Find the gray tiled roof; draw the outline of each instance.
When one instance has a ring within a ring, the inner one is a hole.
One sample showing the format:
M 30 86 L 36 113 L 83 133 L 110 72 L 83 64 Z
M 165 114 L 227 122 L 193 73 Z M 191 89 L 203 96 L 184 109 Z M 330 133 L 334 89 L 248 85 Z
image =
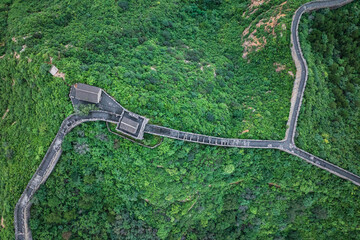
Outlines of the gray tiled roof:
M 120 126 L 120 129 L 127 131 L 133 134 L 135 134 L 138 128 L 139 124 L 138 122 L 137 124 L 137 122 L 130 119 L 126 117 L 122 117 L 124 118 L 122 119 L 119 128 Z
M 75 97 L 76 99 L 93 103 L 99 103 L 101 94 L 101 88 L 96 87 L 84 84 L 79 83 L 75 85 L 76 92 Z

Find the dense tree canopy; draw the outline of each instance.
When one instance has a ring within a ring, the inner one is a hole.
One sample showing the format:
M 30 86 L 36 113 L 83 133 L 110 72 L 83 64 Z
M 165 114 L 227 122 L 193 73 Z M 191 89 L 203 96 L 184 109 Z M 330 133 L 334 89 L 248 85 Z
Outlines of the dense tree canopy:
M 265 1 L 262 5 L 254 6 L 248 1 L 203 0 L 125 1 L 17 1 L 5 0 L 0 3 L 0 213 L 6 228 L 0 227 L 0 239 L 12 239 L 14 206 L 57 132 L 62 120 L 74 111 L 68 97 L 70 84 L 81 82 L 102 87 L 126 108 L 149 118 L 151 122 L 181 130 L 226 137 L 261 139 L 282 139 L 285 133 L 295 70 L 290 51 L 290 28 L 292 16 L 296 8 L 306 1 L 289 0 L 285 3 L 279 0 Z M 359 189 L 352 184 L 287 154 L 274 150 L 230 149 L 205 146 L 166 139 L 161 146 L 153 150 L 144 148 L 110 134 L 103 123 L 91 123 L 77 127 L 67 136 L 62 146 L 63 154 L 53 173 L 34 197 L 30 224 L 35 239 L 270 239 L 353 238 L 359 229 Z M 338 125 L 331 126 L 347 133 L 358 120 L 355 110 L 358 90 L 356 61 L 337 42 L 338 33 L 327 34 L 328 29 L 313 26 L 314 32 L 303 37 L 306 56 L 311 54 L 310 44 L 314 44 L 317 62 L 309 60 L 309 67 L 320 66 L 318 71 L 311 71 L 308 86 L 310 94 L 305 95 L 305 109 L 300 118 L 299 143 L 325 158 L 327 149 L 337 149 L 336 160 L 353 159 L 351 165 L 341 164 L 356 168 L 354 158 L 343 158 L 349 153 L 356 157 L 351 144 L 338 146 L 334 145 L 335 139 L 344 139 L 343 135 L 326 132 L 312 133 L 319 125 L 317 119 L 327 119 L 333 108 Z M 360 3 L 356 2 L 337 11 L 349 16 L 343 31 L 349 40 L 342 42 L 354 48 L 357 23 L 352 24 L 358 13 L 351 13 Z M 308 24 L 329 20 L 326 11 L 316 15 L 312 23 L 305 22 L 301 31 L 307 33 Z M 50 63 L 54 64 L 65 77 L 54 77 L 49 74 Z M 323 68 L 332 85 L 326 85 L 320 76 Z M 154 144 L 159 140 L 146 135 L 145 143 Z M 317 110 L 312 101 L 320 101 L 325 111 Z M 321 91 L 321 98 L 313 94 Z M 330 42 L 333 49 L 324 46 Z M 339 23 L 333 19 L 333 27 Z M 349 118 L 353 125 L 347 125 Z M 351 135 L 353 140 L 359 135 Z

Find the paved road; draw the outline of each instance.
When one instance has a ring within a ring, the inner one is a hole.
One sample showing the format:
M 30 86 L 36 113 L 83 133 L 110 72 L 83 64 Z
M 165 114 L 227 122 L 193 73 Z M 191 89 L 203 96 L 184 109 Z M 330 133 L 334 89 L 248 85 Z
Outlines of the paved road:
M 297 123 L 301 105 L 304 92 L 308 76 L 308 69 L 306 61 L 304 58 L 302 53 L 298 35 L 298 27 L 301 17 L 304 13 L 323 8 L 333 8 L 340 7 L 349 3 L 354 0 L 329 0 L 325 1 L 316 1 L 305 4 L 298 8 L 293 17 L 291 29 L 291 40 L 292 48 L 291 46 L 292 55 L 297 67 L 297 72 L 301 72 L 298 89 L 294 87 L 295 93 L 292 93 L 296 96 L 295 101 L 291 106 L 290 114 L 289 116 L 288 127 L 285 139 L 285 141 L 289 141 L 290 143 L 294 144 L 294 140 Z
M 339 167 L 296 147 L 294 143 L 294 138 L 298 116 L 307 79 L 307 65 L 300 48 L 297 29 L 301 16 L 305 12 L 327 7 L 339 7 L 353 1 L 351 0 L 333 0 L 331 1 L 324 1 L 312 2 L 304 5 L 299 8 L 294 15 L 292 25 L 292 33 L 291 37 L 293 44 L 292 48 L 294 61 L 297 63 L 297 71 L 302 72 L 299 81 L 299 86 L 296 90 L 296 101 L 292 104 L 289 119 L 289 127 L 285 139 L 281 141 L 267 140 L 233 139 L 209 136 L 181 131 L 178 130 L 147 124 L 144 131 L 147 133 L 175 139 L 209 145 L 225 147 L 256 148 L 263 148 L 278 149 L 299 157 L 312 164 L 328 171 L 340 177 L 348 180 L 360 186 L 360 177 Z M 62 153 L 61 145 L 66 134 L 76 126 L 84 122 L 95 121 L 103 121 L 117 124 L 124 110 L 125 109 L 103 90 L 100 104 L 94 105 L 98 110 L 89 112 L 87 115 L 72 115 L 64 120 L 56 136 L 50 146 L 46 154 L 37 170 L 28 184 L 16 205 L 14 213 L 15 236 L 17 240 L 28 239 L 32 239 L 31 231 L 29 226 L 30 210 L 32 204 L 31 199 L 40 186 L 45 182 L 55 166 Z M 74 88 L 72 87 L 70 93 L 70 98 L 75 109 L 82 105 L 88 104 L 74 98 Z
M 32 239 L 30 229 L 28 225 L 30 216 L 30 209 L 32 204 L 31 199 L 40 186 L 42 184 L 46 181 L 48 177 L 53 170 L 62 152 L 61 145 L 64 139 L 65 135 L 78 125 L 84 122 L 95 121 L 105 121 L 115 123 L 119 120 L 116 115 L 112 114 L 102 111 L 94 111 L 85 116 L 77 115 L 72 115 L 65 119 L 62 124 L 56 136 L 50 146 L 46 154 L 37 170 L 28 184 L 25 190 L 21 196 L 17 204 L 16 204 L 14 216 L 15 232 L 16 239 Z
M 174 139 L 191 142 L 208 145 L 227 147 L 253 148 L 280 148 L 284 147 L 285 141 L 267 140 L 262 140 L 240 139 L 224 138 L 211 136 L 181 131 L 160 126 L 155 125 L 147 124 L 145 128 L 145 133 L 161 136 Z
M 335 165 L 330 163 L 303 150 L 296 147 L 293 143 L 284 140 L 280 141 L 272 140 L 260 140 L 240 139 L 236 139 L 216 137 L 180 131 L 155 125 L 148 124 L 145 128 L 145 132 L 151 134 L 170 138 L 185 141 L 209 145 L 225 147 L 252 148 L 272 149 L 276 149 L 284 151 L 293 155 L 299 157 L 312 164 L 327 171 L 352 182 L 355 184 L 360 186 L 360 177 Z

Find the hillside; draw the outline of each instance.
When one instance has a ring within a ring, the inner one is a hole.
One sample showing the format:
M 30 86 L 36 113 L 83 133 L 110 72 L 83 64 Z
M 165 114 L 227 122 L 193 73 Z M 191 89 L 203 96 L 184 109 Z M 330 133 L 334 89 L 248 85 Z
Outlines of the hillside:
M 187 0 L 169 1 L 94 1 L 90 3 L 70 1 L 3 1 L 0 5 L 1 32 L 0 39 L 0 159 L 0 213 L 3 220 L 0 229 L 0 239 L 13 239 L 13 215 L 14 207 L 26 185 L 39 164 L 64 118 L 74 112 L 68 97 L 69 85 L 80 82 L 98 86 L 104 89 L 126 108 L 149 118 L 152 123 L 187 131 L 225 137 L 260 139 L 282 139 L 285 134 L 295 70 L 289 47 L 292 14 L 304 1 L 261 0 L 257 1 Z M 35 239 L 214 239 L 313 238 L 317 236 L 330 239 L 340 235 L 348 238 L 355 236 L 359 214 L 359 191 L 357 187 L 296 158 L 275 150 L 231 149 L 203 146 L 168 139 L 158 148 L 151 150 L 109 134 L 104 123 L 92 123 L 79 126 L 67 136 L 63 146 L 63 154 L 55 170 L 34 198 L 30 223 Z M 49 74 L 50 64 L 55 64 L 61 74 L 55 77 Z

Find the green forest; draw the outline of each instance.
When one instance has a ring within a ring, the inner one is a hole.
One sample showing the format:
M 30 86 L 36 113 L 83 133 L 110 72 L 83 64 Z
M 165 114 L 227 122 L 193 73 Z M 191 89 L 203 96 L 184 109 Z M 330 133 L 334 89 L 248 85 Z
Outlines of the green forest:
M 293 12 L 307 0 L 271 1 L 233 0 L 85 1 L 41 1 L 0 0 L 0 218 L 0 239 L 14 239 L 13 215 L 15 204 L 42 160 L 62 121 L 74 112 L 69 97 L 69 85 L 80 82 L 101 87 L 126 108 L 150 119 L 150 123 L 191 132 L 224 137 L 279 140 L 284 137 L 290 108 L 290 101 L 296 69 L 290 53 L 290 29 Z M 104 122 L 82 124 L 68 134 L 62 146 L 63 154 L 50 177 L 33 198 L 30 225 L 35 239 L 356 239 L 360 230 L 360 188 L 288 154 L 276 150 L 234 149 L 206 146 L 167 139 L 156 149 L 148 149 L 109 133 Z M 360 175 L 359 154 L 359 27 L 360 3 L 357 1 L 339 9 L 326 10 L 304 15 L 299 29 L 303 51 L 309 65 L 309 77 L 298 125 L 297 146 Z M 53 63 L 62 74 L 55 77 L 48 72 Z M 145 142 L 156 143 L 156 139 L 145 135 Z

